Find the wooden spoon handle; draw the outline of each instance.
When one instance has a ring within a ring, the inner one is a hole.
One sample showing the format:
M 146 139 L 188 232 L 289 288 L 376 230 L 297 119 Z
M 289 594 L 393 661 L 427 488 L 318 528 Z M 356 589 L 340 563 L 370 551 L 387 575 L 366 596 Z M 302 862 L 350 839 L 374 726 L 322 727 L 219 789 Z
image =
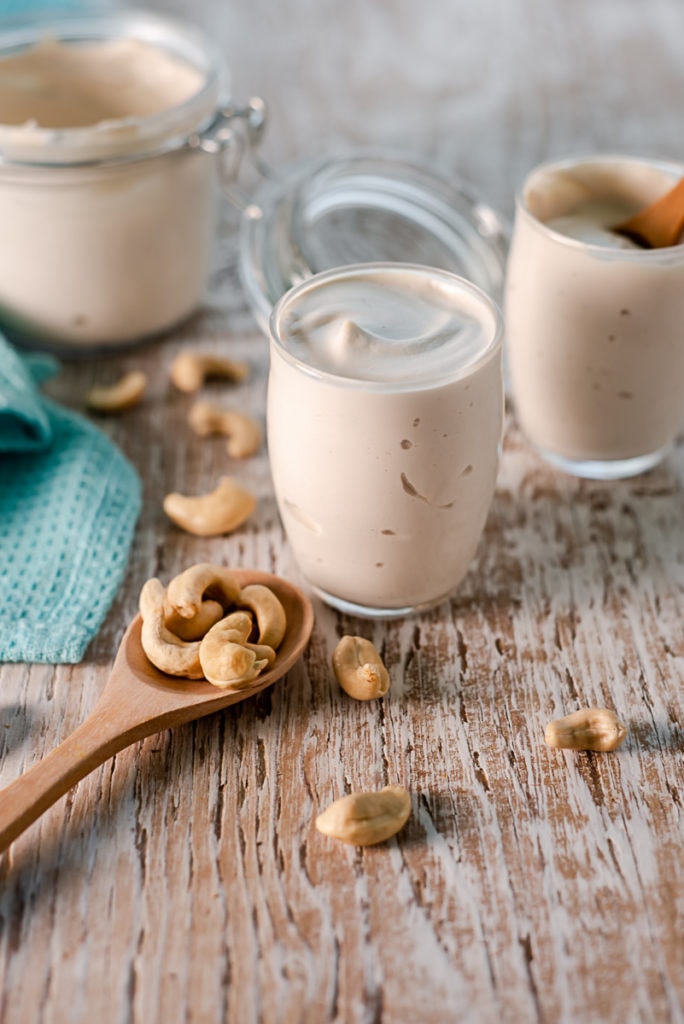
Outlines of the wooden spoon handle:
M 30 824 L 80 780 L 108 759 L 131 743 L 158 730 L 154 722 L 123 729 L 116 715 L 110 715 L 106 707 L 97 706 L 92 713 L 71 735 L 33 767 L 0 792 L 0 852 L 4 851 Z

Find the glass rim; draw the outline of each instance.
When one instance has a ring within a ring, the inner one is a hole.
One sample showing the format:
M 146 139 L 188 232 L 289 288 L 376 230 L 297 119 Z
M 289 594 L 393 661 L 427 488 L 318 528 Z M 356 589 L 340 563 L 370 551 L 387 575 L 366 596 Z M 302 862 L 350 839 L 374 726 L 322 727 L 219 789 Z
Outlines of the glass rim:
M 274 305 L 289 289 L 315 273 L 359 262 L 416 262 L 447 269 L 474 282 L 499 304 L 503 294 L 505 262 L 511 231 L 509 221 L 483 198 L 470 183 L 441 164 L 430 163 L 405 148 L 375 143 L 361 146 L 349 145 L 329 154 L 319 154 L 279 166 L 277 178 L 263 178 L 252 193 L 240 226 L 239 271 L 248 301 L 260 328 L 268 335 L 268 321 Z M 395 218 L 398 225 L 408 227 L 421 252 L 388 251 L 380 235 L 379 250 L 373 233 L 358 246 L 354 228 L 346 236 L 352 247 L 334 245 L 330 216 L 355 217 L 363 210 L 385 218 Z M 322 260 L 312 256 L 311 234 L 315 244 L 323 239 L 325 254 Z
M 400 393 L 429 390 L 447 385 L 469 375 L 499 352 L 503 348 L 504 330 L 503 314 L 495 301 L 474 283 L 450 271 L 422 264 L 395 262 L 372 262 L 345 265 L 318 273 L 292 287 L 276 302 L 269 319 L 269 336 L 271 344 L 285 361 L 306 375 L 342 388 L 350 388 L 383 393 Z M 297 356 L 287 348 L 280 330 L 280 322 L 286 308 L 308 290 L 322 286 L 331 281 L 354 277 L 375 272 L 398 273 L 407 271 L 425 276 L 437 277 L 459 288 L 482 306 L 492 317 L 491 337 L 485 342 L 477 356 L 466 364 L 438 377 L 434 376 L 415 382 L 376 380 L 346 376 L 313 366 Z
M 533 178 L 541 172 L 560 172 L 579 167 L 622 165 L 649 168 L 671 174 L 673 178 L 673 184 L 684 175 L 684 165 L 672 160 L 636 156 L 614 153 L 582 155 L 539 163 L 528 172 L 515 194 L 516 212 L 526 218 L 529 223 L 543 235 L 547 236 L 557 244 L 583 252 L 587 251 L 605 259 L 635 262 L 646 260 L 654 262 L 671 262 L 675 254 L 684 255 L 684 246 L 680 243 L 673 246 L 649 249 L 644 247 L 630 248 L 613 248 L 594 242 L 583 241 L 569 236 L 551 227 L 532 212 L 525 198 L 525 193 Z
M 112 118 L 112 133 L 107 130 L 98 135 L 96 125 L 67 128 L 32 128 L 30 137 L 17 141 L 22 125 L 0 124 L 0 168 L 81 167 L 154 155 L 183 147 L 194 132 L 206 127 L 215 117 L 221 76 L 227 69 L 219 51 L 213 42 L 199 27 L 183 19 L 141 9 L 124 8 L 116 10 L 34 12 L 0 20 L 0 61 L 46 38 L 64 42 L 102 42 L 125 38 L 133 38 L 157 47 L 187 63 L 202 75 L 201 86 L 186 99 L 154 114 L 131 118 L 138 131 L 134 138 L 117 139 L 117 126 L 127 118 Z M 90 153 L 85 159 L 82 154 L 85 149 Z

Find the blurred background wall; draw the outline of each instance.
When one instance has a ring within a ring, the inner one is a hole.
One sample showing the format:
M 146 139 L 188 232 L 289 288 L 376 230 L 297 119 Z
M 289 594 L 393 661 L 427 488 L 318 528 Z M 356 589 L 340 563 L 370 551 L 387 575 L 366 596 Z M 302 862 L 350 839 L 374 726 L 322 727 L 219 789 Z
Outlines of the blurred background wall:
M 680 0 L 308 0 L 149 0 L 148 7 L 189 16 L 210 30 L 220 42 L 231 67 L 235 97 L 259 93 L 269 104 L 270 120 L 265 147 L 271 161 L 306 155 L 316 148 L 377 142 L 408 148 L 445 164 L 486 189 L 489 201 L 511 214 L 513 192 L 530 166 L 546 157 L 601 150 L 684 158 L 684 3 Z

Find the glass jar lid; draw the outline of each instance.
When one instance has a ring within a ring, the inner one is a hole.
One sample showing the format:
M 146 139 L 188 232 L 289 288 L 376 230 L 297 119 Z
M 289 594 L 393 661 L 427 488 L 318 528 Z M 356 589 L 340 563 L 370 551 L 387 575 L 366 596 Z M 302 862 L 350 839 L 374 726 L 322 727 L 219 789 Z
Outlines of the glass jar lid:
M 427 265 L 451 271 L 472 282 L 498 303 L 501 298 L 508 229 L 502 217 L 473 194 L 460 180 L 441 177 L 418 162 L 381 153 L 362 152 L 335 159 L 325 158 L 294 165 L 280 176 L 262 180 L 244 212 L 241 233 L 241 274 L 247 298 L 262 328 L 267 331 L 271 310 L 279 298 L 293 287 L 319 272 L 358 263 L 399 262 Z

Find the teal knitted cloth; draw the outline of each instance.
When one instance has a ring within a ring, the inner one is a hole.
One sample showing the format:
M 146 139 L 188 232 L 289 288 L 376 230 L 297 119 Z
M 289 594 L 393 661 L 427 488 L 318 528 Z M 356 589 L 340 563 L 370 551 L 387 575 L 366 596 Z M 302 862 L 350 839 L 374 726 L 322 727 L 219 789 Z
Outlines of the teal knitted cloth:
M 49 374 L 49 360 L 21 358 L 0 334 L 0 661 L 71 663 L 80 661 L 102 622 L 122 581 L 141 501 L 140 481 L 135 470 L 107 437 L 84 418 L 41 396 L 35 382 Z

